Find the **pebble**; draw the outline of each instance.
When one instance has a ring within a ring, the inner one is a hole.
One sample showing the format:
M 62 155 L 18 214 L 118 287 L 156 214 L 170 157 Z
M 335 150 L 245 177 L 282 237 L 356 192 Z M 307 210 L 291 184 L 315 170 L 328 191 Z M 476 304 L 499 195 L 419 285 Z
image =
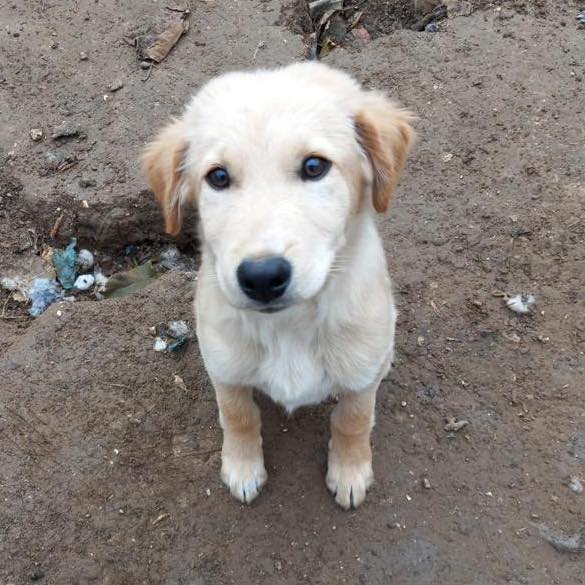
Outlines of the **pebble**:
M 469 421 L 465 420 L 460 420 L 458 421 L 453 417 L 449 419 L 443 429 L 448 432 L 458 432 L 469 424 Z
M 582 483 L 578 478 L 574 477 L 572 477 L 569 483 L 569 487 L 574 493 L 579 494 L 583 493 L 584 489 L 585 489 Z
M 34 142 L 38 142 L 43 139 L 44 134 L 42 129 L 38 128 L 32 128 L 29 133 L 31 138 Z
M 141 69 L 145 70 L 150 69 L 151 65 L 152 66 L 151 62 L 147 61 L 142 61 L 140 64 Z
M 117 80 L 108 85 L 108 90 L 113 93 L 119 90 L 124 87 L 124 83 L 120 80 Z
M 85 51 L 81 51 L 79 55 L 79 59 L 82 61 L 88 60 L 88 55 Z
M 427 489 L 431 489 L 431 484 L 429 479 L 425 477 L 421 479 L 421 481 L 423 488 Z
M 79 181 L 79 183 L 80 187 L 84 188 L 95 187 L 97 183 L 96 184 L 96 180 L 92 179 L 82 178 Z

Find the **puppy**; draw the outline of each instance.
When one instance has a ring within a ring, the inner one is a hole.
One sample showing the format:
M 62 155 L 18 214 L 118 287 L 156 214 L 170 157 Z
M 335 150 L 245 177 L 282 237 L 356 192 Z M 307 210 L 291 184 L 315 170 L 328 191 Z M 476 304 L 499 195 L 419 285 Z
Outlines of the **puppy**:
M 256 387 L 291 412 L 299 406 L 319 403 L 332 394 L 339 398 L 332 414 L 326 483 L 341 508 L 360 506 L 373 479 L 370 435 L 374 422 L 375 398 L 378 385 L 389 369 L 392 360 L 396 314 L 383 248 L 373 217 L 387 210 L 413 139 L 412 116 L 378 92 L 364 90 L 346 74 L 314 61 L 272 70 L 230 73 L 212 80 L 195 95 L 181 118 L 168 125 L 148 147 L 144 157 L 145 173 L 164 214 L 168 234 L 178 235 L 188 206 L 195 204 L 199 213 L 202 254 L 195 304 L 198 337 L 202 356 L 216 394 L 223 437 L 221 477 L 237 500 L 253 502 L 267 479 L 263 456 L 260 412 L 252 397 Z

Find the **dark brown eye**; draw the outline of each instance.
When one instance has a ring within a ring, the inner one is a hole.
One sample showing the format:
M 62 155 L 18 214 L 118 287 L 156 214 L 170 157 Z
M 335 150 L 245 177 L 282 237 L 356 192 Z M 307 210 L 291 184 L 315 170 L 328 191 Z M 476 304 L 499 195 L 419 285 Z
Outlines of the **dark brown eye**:
M 304 180 L 318 180 L 324 177 L 330 169 L 332 164 L 330 160 L 315 156 L 305 158 L 301 170 L 301 178 Z
M 206 180 L 209 185 L 213 188 L 217 190 L 221 190 L 226 189 L 230 186 L 230 177 L 228 172 L 225 168 L 221 167 L 217 167 L 208 172 L 206 176 Z

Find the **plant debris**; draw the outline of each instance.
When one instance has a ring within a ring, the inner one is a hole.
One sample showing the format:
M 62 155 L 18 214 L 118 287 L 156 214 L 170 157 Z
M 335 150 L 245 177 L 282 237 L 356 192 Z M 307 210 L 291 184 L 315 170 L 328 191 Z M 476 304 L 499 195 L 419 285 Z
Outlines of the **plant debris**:
M 190 11 L 186 10 L 183 14 L 181 20 L 173 23 L 166 28 L 161 33 L 157 34 L 145 33 L 127 41 L 135 47 L 137 52 L 138 58 L 142 61 L 149 60 L 158 63 L 162 62 L 167 56 L 183 35 L 189 30 L 190 24 Z

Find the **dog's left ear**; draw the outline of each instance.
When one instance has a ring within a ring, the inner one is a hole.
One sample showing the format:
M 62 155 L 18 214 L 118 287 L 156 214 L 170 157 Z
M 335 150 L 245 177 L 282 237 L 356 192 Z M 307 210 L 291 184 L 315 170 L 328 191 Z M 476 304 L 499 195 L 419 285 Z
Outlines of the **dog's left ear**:
M 143 168 L 148 181 L 161 208 L 165 221 L 165 229 L 168 234 L 175 236 L 180 232 L 183 223 L 182 214 L 182 208 L 190 197 L 189 188 L 183 175 L 183 169 L 188 143 L 185 137 L 184 124 L 180 119 L 172 123 L 163 130 L 154 141 L 147 146 L 143 158 Z
M 391 196 L 397 185 L 415 135 L 410 123 L 415 119 L 412 113 L 399 107 L 385 96 L 379 92 L 369 91 L 364 93 L 360 109 L 354 118 L 359 141 L 369 159 L 373 169 L 373 206 L 377 212 L 382 213 L 388 209 Z

